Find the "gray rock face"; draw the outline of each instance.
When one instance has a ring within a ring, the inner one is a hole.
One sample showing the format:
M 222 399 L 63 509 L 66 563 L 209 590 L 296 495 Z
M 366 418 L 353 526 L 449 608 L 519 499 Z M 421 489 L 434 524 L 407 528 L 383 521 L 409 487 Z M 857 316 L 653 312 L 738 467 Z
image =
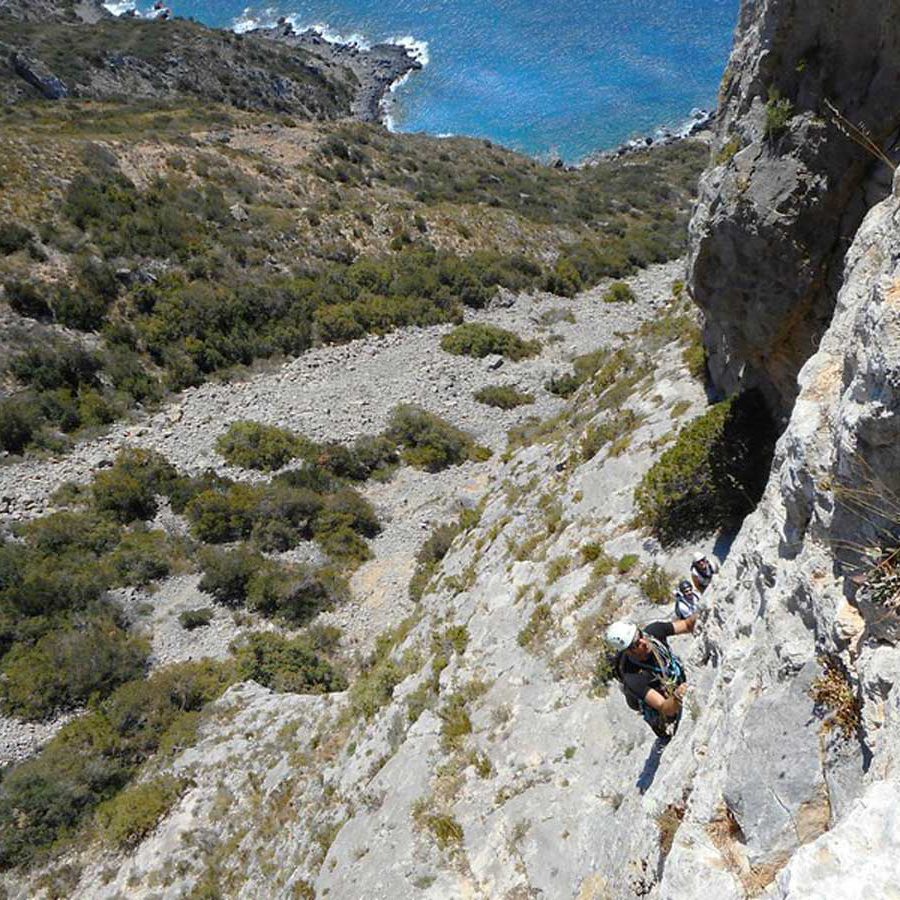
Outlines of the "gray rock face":
M 890 191 L 890 169 L 840 132 L 824 102 L 828 99 L 851 123 L 868 130 L 878 147 L 892 148 L 900 121 L 896 100 L 900 65 L 900 11 L 895 4 L 865 4 L 854 0 L 794 2 L 745 0 L 732 56 L 722 86 L 712 167 L 703 177 L 692 227 L 690 282 L 693 295 L 706 314 L 706 335 L 713 381 L 726 392 L 756 385 L 762 388 L 774 410 L 786 416 L 796 395 L 796 373 L 815 349 L 831 318 L 846 250 L 866 211 Z
M 42 63 L 17 53 L 13 53 L 11 61 L 15 72 L 33 87 L 37 89 L 45 99 L 54 100 L 63 99 L 69 95 L 69 90 L 65 83 L 51 72 Z

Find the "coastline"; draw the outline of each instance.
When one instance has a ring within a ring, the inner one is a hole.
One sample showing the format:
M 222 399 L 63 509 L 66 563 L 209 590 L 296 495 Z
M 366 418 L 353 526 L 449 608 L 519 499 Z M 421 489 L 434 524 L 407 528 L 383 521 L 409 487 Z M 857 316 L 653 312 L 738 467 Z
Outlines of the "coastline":
M 350 69 L 359 81 L 359 88 L 352 105 L 352 112 L 355 118 L 365 122 L 378 122 L 386 125 L 389 118 L 388 102 L 391 93 L 414 72 L 424 68 L 424 64 L 410 47 L 400 43 L 381 43 L 369 46 L 361 42 L 340 42 L 327 38 L 322 30 L 312 27 L 299 31 L 295 30 L 293 23 L 286 18 L 281 18 L 276 25 L 243 30 L 242 33 L 275 41 L 311 53 L 319 59 L 324 67 L 338 66 Z

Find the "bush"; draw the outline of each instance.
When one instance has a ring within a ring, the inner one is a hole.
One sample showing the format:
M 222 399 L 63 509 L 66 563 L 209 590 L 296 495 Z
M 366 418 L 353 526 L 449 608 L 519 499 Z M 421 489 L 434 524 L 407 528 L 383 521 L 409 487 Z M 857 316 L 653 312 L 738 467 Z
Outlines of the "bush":
M 251 421 L 240 421 L 232 424 L 226 432 L 217 438 L 216 449 L 229 464 L 242 467 L 264 471 L 270 471 L 280 468 L 294 458 L 303 454 L 311 445 L 288 430 Z
M 43 391 L 66 387 L 73 389 L 97 384 L 97 374 L 101 367 L 101 361 L 97 356 L 72 343 L 56 341 L 29 348 L 25 353 L 15 358 L 10 365 L 10 371 L 21 381 L 32 386 L 37 390 Z
M 89 713 L 66 725 L 38 755 L 10 769 L 0 783 L 0 870 L 29 864 L 38 853 L 72 831 L 103 802 L 121 790 L 138 767 L 166 741 L 169 733 L 189 734 L 180 724 L 194 717 L 205 704 L 219 696 L 235 678 L 231 665 L 205 661 L 172 666 L 154 673 L 149 679 L 125 683 Z
M 130 787 L 99 807 L 97 811 L 97 817 L 106 839 L 120 848 L 134 847 L 150 833 L 178 800 L 186 787 L 188 782 L 169 776 L 163 776 L 150 781 Z
M 265 557 L 244 545 L 232 551 L 226 551 L 208 548 L 201 553 L 201 563 L 204 573 L 198 585 L 199 590 L 211 595 L 215 601 L 227 607 L 238 608 L 245 605 L 250 581 L 265 563 Z
M 510 331 L 490 325 L 467 323 L 458 327 L 441 339 L 441 348 L 450 353 L 457 355 L 465 355 L 480 358 L 493 354 L 498 354 L 515 361 L 524 359 L 540 352 L 540 344 L 537 340 L 526 341 Z
M 346 678 L 326 660 L 313 652 L 304 638 L 291 640 L 275 633 L 251 633 L 237 653 L 238 676 L 243 680 L 251 679 L 264 686 L 277 691 L 310 694 L 319 694 L 345 690 L 347 686 Z
M 142 676 L 149 649 L 147 642 L 141 639 L 130 637 L 113 621 L 99 618 L 90 621 L 81 628 L 67 628 L 47 633 L 32 647 L 17 644 L 3 659 L 3 678 L 0 682 L 0 702 L 5 713 L 31 720 L 43 718 L 59 709 L 68 709 L 83 703 L 96 694 L 104 697 L 123 682 Z
M 9 255 L 20 250 L 26 249 L 33 239 L 33 235 L 29 229 L 15 222 L 5 222 L 0 225 L 0 255 Z
M 774 425 L 759 393 L 751 392 L 712 406 L 704 415 L 687 424 L 679 433 L 675 445 L 668 449 L 646 474 L 634 494 L 641 522 L 649 526 L 664 543 L 671 543 L 723 527 L 734 527 L 751 511 L 762 494 L 774 450 L 775 432 Z
M 303 566 L 286 566 L 266 559 L 253 575 L 247 585 L 247 604 L 249 608 L 268 616 L 277 616 L 286 622 L 295 626 L 304 624 L 322 610 L 332 606 L 336 600 L 347 595 L 346 583 L 325 569 L 315 573 Z
M 512 409 L 519 406 L 534 403 L 534 398 L 531 394 L 520 392 L 514 387 L 510 385 L 496 385 L 494 386 L 487 386 L 477 391 L 473 395 L 475 400 L 486 405 L 506 410 Z
M 397 407 L 393 410 L 385 435 L 402 447 L 402 457 L 407 464 L 433 472 L 470 460 L 481 460 L 489 456 L 490 452 L 475 445 L 470 435 L 452 425 L 445 420 L 416 406 L 405 404 Z
M 214 610 L 209 607 L 195 609 L 182 611 L 179 615 L 179 622 L 183 628 L 189 631 L 202 627 L 208 626 L 212 621 L 214 614 Z
M 7 301 L 13 310 L 23 316 L 38 319 L 52 319 L 53 311 L 45 295 L 46 287 L 39 289 L 37 285 L 31 283 L 18 281 L 9 281 L 4 284 L 4 289 Z
M 113 584 L 143 586 L 171 574 L 173 558 L 176 554 L 176 550 L 170 543 L 166 534 L 161 531 L 147 531 L 140 530 L 126 533 L 116 548 L 104 560 L 111 569 Z
M 769 92 L 768 98 L 765 108 L 766 116 L 764 133 L 767 138 L 777 138 L 787 130 L 788 125 L 794 114 L 793 104 L 789 99 L 781 97 L 779 90 L 772 88 Z
M 93 504 L 95 508 L 124 523 L 139 520 L 150 520 L 156 515 L 157 507 L 156 496 L 168 493 L 177 477 L 175 469 L 158 453 L 138 448 L 126 448 L 119 453 L 112 468 L 97 475 L 92 486 Z
M 201 541 L 212 543 L 221 543 L 244 539 L 250 536 L 260 503 L 264 495 L 265 488 L 242 484 L 231 484 L 225 492 L 213 489 L 202 492 L 192 499 L 185 508 L 185 514 L 191 524 L 194 536 Z
M 626 282 L 614 282 L 605 293 L 603 297 L 604 302 L 609 303 L 634 303 L 637 299 L 631 287 Z
M 428 537 L 416 556 L 417 566 L 409 585 L 409 596 L 412 601 L 418 602 L 421 598 L 428 583 L 440 563 L 446 555 L 453 541 L 462 529 L 460 522 L 438 525 Z
M 662 567 L 655 563 L 645 572 L 640 582 L 641 589 L 646 597 L 652 602 L 658 604 L 666 604 L 672 600 L 672 578 Z
M 32 442 L 40 427 L 42 417 L 39 408 L 35 403 L 32 397 L 26 395 L 14 397 L 0 401 L 0 448 L 11 453 L 20 453 Z

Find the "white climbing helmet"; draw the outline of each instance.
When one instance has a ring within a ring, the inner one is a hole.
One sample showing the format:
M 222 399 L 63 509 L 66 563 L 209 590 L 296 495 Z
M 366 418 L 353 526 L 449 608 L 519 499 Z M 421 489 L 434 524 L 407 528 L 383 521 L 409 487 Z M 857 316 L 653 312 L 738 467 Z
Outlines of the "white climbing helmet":
M 697 563 L 706 559 L 705 553 L 701 552 L 696 552 L 693 556 L 692 562 L 696 564 Z
M 607 628 L 605 637 L 607 641 L 615 650 L 620 651 L 628 649 L 632 645 L 638 634 L 638 630 L 637 626 L 629 622 L 622 621 L 612 624 Z

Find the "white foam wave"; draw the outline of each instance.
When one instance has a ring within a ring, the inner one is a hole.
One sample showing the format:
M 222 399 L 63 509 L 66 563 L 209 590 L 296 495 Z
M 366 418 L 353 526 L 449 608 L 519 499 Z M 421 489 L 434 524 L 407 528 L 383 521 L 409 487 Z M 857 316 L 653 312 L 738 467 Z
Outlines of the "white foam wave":
M 414 59 L 418 61 L 423 67 L 429 64 L 430 60 L 429 49 L 429 45 L 427 41 L 417 39 L 410 35 L 389 37 L 385 42 L 404 47 Z
M 103 5 L 106 10 L 116 16 L 120 16 L 132 9 L 135 9 L 135 3 L 128 0 L 118 0 L 118 2 L 105 2 Z

